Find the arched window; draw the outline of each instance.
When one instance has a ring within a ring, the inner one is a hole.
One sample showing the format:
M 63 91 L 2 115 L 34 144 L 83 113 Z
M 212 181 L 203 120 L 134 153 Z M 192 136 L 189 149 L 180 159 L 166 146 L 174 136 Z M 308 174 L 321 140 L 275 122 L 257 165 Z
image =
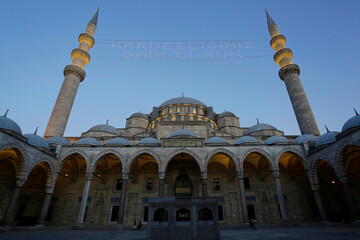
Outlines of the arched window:
M 160 209 L 156 209 L 154 213 L 153 221 L 168 221 L 168 212 L 167 210 L 163 208 L 158 208 Z
M 191 219 L 191 215 L 189 210 L 185 208 L 180 208 L 176 213 L 176 221 L 190 221 Z
M 199 210 L 198 216 L 198 220 L 203 221 L 209 220 L 213 220 L 213 216 L 212 211 L 208 208 L 203 208 Z

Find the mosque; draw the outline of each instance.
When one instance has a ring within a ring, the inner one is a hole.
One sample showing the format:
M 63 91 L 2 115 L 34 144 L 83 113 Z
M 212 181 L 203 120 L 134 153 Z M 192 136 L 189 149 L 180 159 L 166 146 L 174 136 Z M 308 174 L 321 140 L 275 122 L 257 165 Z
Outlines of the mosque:
M 329 222 L 359 222 L 360 196 L 360 117 L 358 113 L 343 125 L 341 132 L 329 131 L 321 136 L 299 77 L 300 67 L 292 62 L 293 52 L 286 45 L 286 40 L 271 17 L 266 12 L 268 28 L 271 38 L 270 45 L 275 51 L 274 60 L 280 66 L 279 77 L 285 83 L 302 136 L 288 136 L 282 131 L 269 124 L 261 123 L 249 127 L 241 126 L 238 116 L 228 111 L 217 113 L 215 109 L 196 99 L 184 96 L 171 99 L 155 106 L 150 113 L 137 112 L 128 117 L 124 128 L 104 124 L 96 125 L 75 138 L 63 136 L 79 85 L 85 78 L 84 68 L 90 61 L 89 51 L 95 44 L 94 38 L 98 17 L 98 10 L 87 26 L 85 32 L 78 35 L 79 47 L 71 52 L 72 63 L 64 68 L 65 78 L 43 137 L 33 134 L 23 134 L 19 126 L 5 114 L 0 119 L 0 220 L 14 226 L 73 226 L 86 225 L 106 226 L 113 225 L 130 226 L 139 219 L 145 224 L 150 221 L 167 221 L 168 211 L 175 211 L 180 220 L 185 221 L 189 218 L 201 218 L 200 214 L 186 209 L 164 210 L 160 216 L 149 220 L 149 199 L 153 197 L 214 197 L 218 198 L 217 219 L 220 225 L 240 225 L 254 218 L 258 224 Z

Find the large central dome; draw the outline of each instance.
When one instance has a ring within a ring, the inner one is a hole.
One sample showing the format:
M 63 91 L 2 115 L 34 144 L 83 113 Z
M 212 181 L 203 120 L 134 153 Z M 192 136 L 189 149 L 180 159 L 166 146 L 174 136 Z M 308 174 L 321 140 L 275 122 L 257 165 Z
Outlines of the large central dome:
M 178 98 L 173 98 L 169 100 L 166 101 L 159 106 L 159 108 L 169 105 L 184 104 L 198 105 L 200 106 L 207 107 L 204 103 L 200 101 L 193 98 L 187 97 L 176 97 Z

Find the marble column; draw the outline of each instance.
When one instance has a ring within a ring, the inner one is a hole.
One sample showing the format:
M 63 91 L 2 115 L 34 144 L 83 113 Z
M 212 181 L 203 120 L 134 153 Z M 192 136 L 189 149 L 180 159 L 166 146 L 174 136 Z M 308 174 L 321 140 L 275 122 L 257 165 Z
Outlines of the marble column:
M 118 220 L 118 224 L 123 224 L 124 216 L 125 203 L 126 195 L 126 190 L 128 177 L 128 173 L 123 173 L 122 176 L 123 174 L 122 188 L 120 201 L 119 208 Z
M 38 221 L 38 224 L 42 225 L 46 223 L 45 222 L 46 217 L 49 207 L 53 193 L 54 188 L 50 188 L 46 193 L 43 203 L 42 207 Z
M 165 176 L 165 172 L 160 172 L 159 175 L 159 197 L 164 197 L 164 186 Z
M 14 211 L 19 194 L 21 190 L 21 186 L 17 185 L 14 190 L 13 194 L 10 201 L 3 218 L 2 221 L 2 222 L 9 223 L 11 221 L 14 214 Z
M 237 176 L 239 181 L 240 194 L 241 202 L 242 211 L 243 219 L 243 223 L 245 223 L 249 221 L 247 206 L 246 199 L 245 190 L 244 181 L 243 172 L 238 172 Z
M 321 221 L 327 221 L 327 218 L 325 210 L 323 206 L 323 205 L 320 193 L 318 188 L 316 188 L 312 190 L 315 198 L 316 203 L 319 213 Z
M 281 222 L 288 222 L 288 218 L 285 205 L 282 188 L 281 185 L 279 177 L 279 172 L 275 172 L 274 175 L 275 182 L 276 184 L 278 199 L 279 204 L 282 218 Z
M 78 216 L 77 223 L 78 225 L 82 225 L 83 224 L 84 216 L 86 208 L 87 203 L 88 195 L 90 188 L 90 186 L 92 178 L 92 173 L 90 176 L 90 174 L 86 176 L 85 186 L 84 187 L 82 199 L 80 207 L 80 210 Z
M 207 191 L 207 174 L 206 172 L 202 172 L 201 175 L 202 192 L 202 197 L 206 197 L 208 196 Z
M 360 220 L 359 213 L 353 196 L 350 189 L 349 188 L 348 184 L 346 183 L 343 184 L 347 199 L 348 199 L 351 209 L 351 211 L 355 220 Z

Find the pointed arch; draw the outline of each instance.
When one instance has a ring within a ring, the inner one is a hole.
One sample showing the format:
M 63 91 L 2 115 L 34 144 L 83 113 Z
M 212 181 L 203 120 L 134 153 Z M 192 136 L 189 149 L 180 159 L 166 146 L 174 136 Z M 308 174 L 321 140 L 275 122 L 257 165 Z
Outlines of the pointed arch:
M 205 164 L 204 162 L 206 169 L 208 166 L 209 162 L 211 158 L 217 154 L 223 154 L 229 157 L 234 163 L 236 167 L 236 171 L 240 171 L 240 168 L 236 158 L 236 155 L 232 152 L 231 151 L 224 148 L 218 148 L 213 150 L 209 153 L 208 154 L 205 159 Z
M 46 187 L 49 188 L 53 187 L 54 185 L 55 180 L 54 177 L 54 167 L 53 165 L 48 159 L 44 158 L 42 159 L 40 159 L 33 164 L 32 164 L 24 179 L 27 179 L 29 176 L 31 172 L 35 167 L 41 165 L 39 166 L 44 165 L 46 173 Z
M 335 167 L 332 163 L 328 161 L 324 158 L 318 157 L 314 162 L 311 169 L 312 169 L 312 176 L 314 181 L 314 185 L 316 186 L 320 186 L 319 178 L 318 173 L 318 168 L 322 163 L 323 162 L 327 163 L 331 167 L 335 174 L 336 178 L 339 178 L 338 174 Z
M 25 179 L 27 166 L 26 167 L 28 160 L 27 162 L 28 157 L 27 152 L 24 147 L 19 144 L 15 143 L 9 143 L 5 144 L 1 144 L 0 147 L 0 151 L 5 150 L 9 148 L 13 150 L 16 154 L 18 156 L 17 169 L 17 173 L 16 171 L 17 178 L 21 179 Z
M 109 154 L 112 154 L 118 157 L 120 161 L 120 162 L 123 166 L 125 161 L 125 156 L 119 152 L 114 149 L 106 149 L 102 151 L 94 156 L 93 161 L 91 161 L 89 168 L 90 169 L 89 172 L 95 172 L 95 169 L 98 163 L 101 159 L 103 157 Z
M 303 166 L 305 170 L 308 170 L 310 168 L 310 164 L 306 161 L 306 155 L 302 152 L 301 152 L 296 149 L 286 146 L 288 147 L 286 147 L 276 154 L 275 159 L 275 165 L 277 166 L 279 165 L 279 161 L 281 157 L 284 153 L 291 153 L 299 157 Z
M 160 167 L 162 163 L 160 156 L 155 152 L 147 148 L 143 148 L 145 149 L 141 149 L 133 153 L 127 160 L 124 164 L 123 167 L 123 172 L 125 171 L 129 172 L 130 171 L 130 167 L 132 163 L 135 158 L 142 154 L 147 154 L 153 157 L 156 161 L 160 170 Z
M 360 142 L 348 141 L 345 142 L 338 146 L 335 152 L 336 153 L 335 158 L 337 162 L 338 167 L 340 171 L 341 175 L 347 175 L 348 173 L 346 169 L 346 152 L 347 148 L 351 146 L 360 147 Z
M 268 152 L 260 148 L 256 147 L 254 148 L 248 149 L 246 152 L 239 154 L 239 160 L 241 168 L 242 169 L 243 169 L 243 165 L 245 160 L 247 156 L 253 153 L 256 153 L 262 155 L 266 158 L 269 163 L 270 169 L 271 171 L 275 171 L 277 169 L 275 165 L 274 166 L 273 157 Z
M 206 171 L 203 164 L 202 163 L 200 156 L 193 151 L 190 150 L 185 148 L 181 148 L 172 152 L 167 156 L 165 161 L 164 162 L 163 168 L 160 170 L 159 171 L 165 172 L 166 170 L 167 165 L 168 165 L 172 158 L 179 154 L 184 153 L 189 155 L 194 158 L 198 165 L 201 172 L 202 172 Z
M 74 149 L 70 151 L 62 154 L 59 157 L 60 161 L 59 162 L 58 169 L 56 169 L 60 172 L 63 165 L 67 160 L 67 158 L 71 156 L 71 155 L 78 154 L 82 156 L 85 160 L 87 167 L 89 164 L 88 159 L 89 159 L 88 155 L 83 151 L 78 149 Z

